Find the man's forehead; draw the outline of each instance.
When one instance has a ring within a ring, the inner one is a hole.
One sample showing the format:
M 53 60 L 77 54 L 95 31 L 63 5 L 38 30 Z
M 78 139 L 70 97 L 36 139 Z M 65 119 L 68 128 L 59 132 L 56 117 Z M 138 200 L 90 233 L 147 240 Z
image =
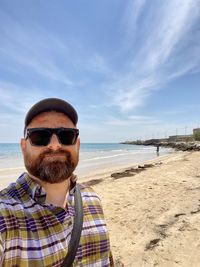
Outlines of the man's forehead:
M 46 111 L 44 112 L 43 112 L 34 117 L 29 124 L 28 127 L 31 125 L 36 124 L 44 124 L 49 123 L 53 125 L 56 124 L 61 123 L 72 124 L 70 125 L 74 127 L 74 125 L 70 118 L 65 114 L 60 112 L 54 111 Z

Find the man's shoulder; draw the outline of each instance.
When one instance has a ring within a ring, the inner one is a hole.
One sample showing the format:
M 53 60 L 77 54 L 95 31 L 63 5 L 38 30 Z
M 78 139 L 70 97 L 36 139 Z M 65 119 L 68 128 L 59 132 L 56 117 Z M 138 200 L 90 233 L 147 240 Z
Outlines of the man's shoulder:
M 79 183 L 80 188 L 81 192 L 81 195 L 86 197 L 95 198 L 100 200 L 100 197 L 99 196 L 93 188 L 87 185 L 87 183 Z
M 89 216 L 88 219 L 92 221 L 96 219 L 100 220 L 100 219 L 104 221 L 104 216 L 102 204 L 101 200 L 99 196 L 94 189 L 86 184 L 79 184 L 80 186 L 83 203 L 84 210 L 84 214 L 85 216 Z
M 0 191 L 0 233 L 4 233 L 7 228 L 10 223 L 11 225 L 11 221 L 13 221 L 14 212 L 16 204 L 15 193 L 15 189 L 16 187 L 14 182 L 13 184 L 11 184 L 6 188 Z
M 5 188 L 0 191 L 0 210 L 4 209 L 6 207 L 14 204 L 17 200 L 18 190 L 16 184 L 17 183 L 12 183 L 7 187 Z
M 3 199 L 10 199 L 11 197 L 11 193 L 10 195 L 11 191 L 15 190 L 16 186 L 16 184 L 14 183 L 12 183 L 5 188 L 1 190 L 0 191 L 0 197 L 1 201 Z
M 11 183 L 5 188 L 1 190 L 0 191 L 0 199 L 1 203 L 3 201 L 11 200 L 9 201 L 18 201 L 25 192 L 27 188 L 23 186 L 25 182 L 25 174 L 27 173 L 22 173 L 19 177 L 15 182 Z

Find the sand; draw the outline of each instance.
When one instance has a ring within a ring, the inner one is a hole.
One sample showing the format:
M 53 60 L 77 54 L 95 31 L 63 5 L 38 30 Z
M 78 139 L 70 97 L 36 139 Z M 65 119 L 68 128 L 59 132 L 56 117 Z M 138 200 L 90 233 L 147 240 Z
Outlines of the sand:
M 200 163 L 200 152 L 179 152 L 172 155 L 155 160 L 163 163 L 147 169 L 131 177 L 126 177 L 115 180 L 109 177 L 93 187 L 101 196 L 105 214 L 110 234 L 113 255 L 117 266 L 132 266 L 136 267 L 151 266 L 173 267 L 174 266 L 195 267 L 200 266 Z
M 149 163 L 155 163 L 153 167 L 146 168 L 139 173 L 132 176 L 115 179 L 110 176 L 112 169 L 106 170 L 101 174 L 84 179 L 89 180 L 93 183 L 93 187 L 101 197 L 107 223 L 110 234 L 111 246 L 115 262 L 115 266 L 122 266 L 139 267 L 150 266 L 174 267 L 178 266 L 187 267 L 200 267 L 200 166 L 199 162 L 200 156 L 200 152 L 179 152 L 166 156 L 159 157 L 155 160 L 147 162 Z M 0 184 L 0 188 L 2 188 L 14 179 L 10 178 Z

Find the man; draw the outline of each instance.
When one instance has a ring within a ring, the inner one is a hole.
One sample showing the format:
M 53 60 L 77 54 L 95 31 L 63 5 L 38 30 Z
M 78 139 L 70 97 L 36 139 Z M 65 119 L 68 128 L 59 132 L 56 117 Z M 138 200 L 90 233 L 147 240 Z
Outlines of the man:
M 68 251 L 68 247 L 74 222 L 74 188 L 76 184 L 76 178 L 73 173 L 78 163 L 79 159 L 80 139 L 78 138 L 79 132 L 76 127 L 78 119 L 77 113 L 71 105 L 63 100 L 55 98 L 49 98 L 36 103 L 29 111 L 26 116 L 25 121 L 24 138 L 21 139 L 21 147 L 27 172 L 22 174 L 17 181 L 0 192 L 0 260 L 1 266 L 8 267 L 56 267 L 61 265 Z M 73 266 L 113 266 L 112 254 L 111 254 L 108 234 L 100 201 L 96 193 L 90 188 L 80 184 L 83 207 L 83 225 L 79 244 Z

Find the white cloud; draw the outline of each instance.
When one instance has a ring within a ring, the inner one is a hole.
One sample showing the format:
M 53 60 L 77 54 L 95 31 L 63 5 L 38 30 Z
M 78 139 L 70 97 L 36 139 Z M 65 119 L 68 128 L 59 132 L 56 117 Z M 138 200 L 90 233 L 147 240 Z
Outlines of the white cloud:
M 137 29 L 139 29 L 138 21 L 141 15 L 141 13 L 145 4 L 146 0 L 130 0 L 126 2 L 126 8 L 124 12 L 123 16 L 121 20 L 121 28 L 124 32 L 128 41 L 126 45 L 126 47 L 132 45 L 136 37 L 137 31 Z
M 153 117 L 144 116 L 136 115 L 132 115 L 130 116 L 129 116 L 125 119 L 120 119 L 112 117 L 108 117 L 108 118 L 104 123 L 108 125 L 117 126 L 125 126 L 142 125 L 156 125 L 160 123 L 160 120 L 157 119 Z
M 140 54 L 144 54 L 146 57 L 142 55 L 145 60 L 144 68 L 148 70 L 156 70 L 161 66 L 168 61 L 170 56 L 173 52 L 178 53 L 177 49 L 181 49 L 182 45 L 180 43 L 181 41 L 187 33 L 189 34 L 190 29 L 199 16 L 198 0 L 174 0 L 165 2 L 157 8 L 157 13 L 155 17 L 155 20 L 152 25 L 150 23 L 149 33 L 147 33 L 147 41 Z
M 172 0 L 165 2 L 160 2 L 155 8 L 150 8 L 146 16 L 143 16 L 143 23 L 138 26 L 143 36 L 140 47 L 136 56 L 131 56 L 129 60 L 132 62 L 128 71 L 111 84 L 107 89 L 107 94 L 112 100 L 111 105 L 115 105 L 119 107 L 122 112 L 127 112 L 137 108 L 145 104 L 149 96 L 153 94 L 155 90 L 161 90 L 163 85 L 171 80 L 198 69 L 200 65 L 200 58 L 199 33 L 196 25 L 200 19 L 199 13 L 200 9 L 200 0 Z M 130 25 L 129 29 L 133 29 L 133 36 L 139 14 L 141 13 L 145 3 L 144 1 L 137 1 L 139 4 L 136 10 L 132 8 L 133 18 L 130 15 L 128 20 Z M 127 36 L 127 42 L 131 42 L 129 33 Z

